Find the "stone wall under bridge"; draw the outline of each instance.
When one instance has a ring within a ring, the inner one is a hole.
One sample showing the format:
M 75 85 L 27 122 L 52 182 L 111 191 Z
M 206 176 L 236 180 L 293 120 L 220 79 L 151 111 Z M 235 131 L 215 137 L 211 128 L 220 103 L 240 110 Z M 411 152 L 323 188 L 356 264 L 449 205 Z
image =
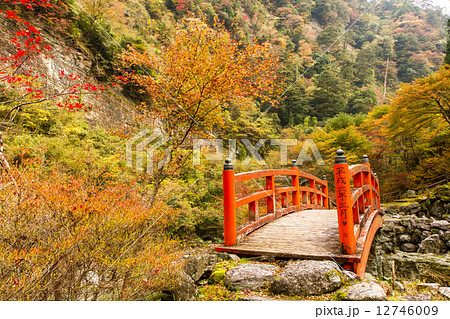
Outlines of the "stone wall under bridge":
M 450 197 L 430 195 L 420 201 L 401 206 L 391 205 L 382 208 L 384 212 L 384 226 L 378 230 L 373 242 L 366 270 L 369 273 L 377 277 L 393 278 L 393 271 L 395 271 L 395 278 L 402 280 L 420 280 L 440 283 L 448 286 L 450 282 Z M 450 192 L 448 185 L 444 195 Z

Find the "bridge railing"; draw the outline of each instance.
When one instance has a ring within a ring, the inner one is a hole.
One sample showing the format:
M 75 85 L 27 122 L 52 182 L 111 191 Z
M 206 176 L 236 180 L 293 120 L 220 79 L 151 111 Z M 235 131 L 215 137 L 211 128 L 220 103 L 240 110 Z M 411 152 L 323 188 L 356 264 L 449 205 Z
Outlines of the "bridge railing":
M 365 154 L 362 159 L 362 164 L 349 166 L 342 150 L 338 150 L 335 160 L 334 169 L 337 211 L 339 228 L 340 245 L 342 253 L 351 254 L 355 253 L 358 245 L 363 246 L 368 229 L 365 228 L 366 223 L 370 225 L 369 219 L 373 219 L 375 216 L 374 212 L 380 211 L 380 194 L 378 178 L 371 169 L 368 158 Z M 358 226 L 355 231 L 355 225 Z
M 328 209 L 329 202 L 328 191 L 328 181 L 320 179 L 310 174 L 300 171 L 294 160 L 291 169 L 275 169 L 254 171 L 235 174 L 230 159 L 226 159 L 224 167 L 223 174 L 224 225 L 225 246 L 231 246 L 236 244 L 237 240 L 245 236 L 252 231 L 266 224 L 270 221 L 281 216 L 300 210 L 307 209 Z M 257 179 L 258 178 L 265 178 L 265 185 L 261 185 L 259 190 L 243 197 L 236 198 L 236 184 L 243 182 Z M 248 221 L 242 225 L 237 227 L 236 222 L 236 209 L 248 204 Z M 291 186 L 287 187 L 277 187 L 275 180 L 275 176 L 287 176 L 291 177 Z M 265 201 L 267 213 L 261 216 L 259 214 L 259 201 Z M 300 179 L 306 180 L 308 186 L 300 186 Z

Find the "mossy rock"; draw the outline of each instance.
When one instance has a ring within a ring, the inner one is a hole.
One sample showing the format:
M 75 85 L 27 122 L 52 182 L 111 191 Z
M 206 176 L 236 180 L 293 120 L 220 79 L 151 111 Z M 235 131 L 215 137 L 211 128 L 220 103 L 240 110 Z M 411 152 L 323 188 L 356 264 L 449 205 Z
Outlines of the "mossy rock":
M 342 301 L 346 300 L 347 296 L 347 292 L 343 290 L 340 290 L 338 291 L 334 294 L 332 295 L 331 299 L 334 301 Z
M 208 281 L 209 284 L 223 284 L 227 270 L 228 269 L 220 269 L 214 271 L 209 278 Z
M 230 291 L 224 287 L 220 285 L 208 285 L 198 289 L 198 295 L 197 300 L 202 301 L 220 301 L 235 300 L 236 298 L 237 293 L 235 292 Z

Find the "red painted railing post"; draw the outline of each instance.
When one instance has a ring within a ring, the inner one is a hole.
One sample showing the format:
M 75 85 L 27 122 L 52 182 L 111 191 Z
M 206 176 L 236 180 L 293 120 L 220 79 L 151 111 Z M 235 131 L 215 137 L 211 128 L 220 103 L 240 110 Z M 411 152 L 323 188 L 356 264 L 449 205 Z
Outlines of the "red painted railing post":
M 310 204 L 317 205 L 317 198 L 315 193 L 314 192 L 310 192 Z M 309 180 L 309 187 L 313 189 L 314 191 L 315 189 L 315 180 Z
M 365 211 L 364 208 L 364 195 L 360 196 L 355 204 L 355 207 L 352 207 L 353 211 L 353 219 L 355 223 L 360 223 L 359 216 L 362 212 L 363 215 Z M 363 173 L 358 173 L 353 176 L 353 187 L 356 188 L 363 188 Z
M 323 206 L 327 209 L 329 209 L 330 205 L 329 204 L 328 184 L 326 175 L 323 175 L 322 180 L 323 180 L 325 184 L 322 189 L 322 191 L 325 195 L 325 198 L 323 198 Z
M 231 159 L 227 158 L 224 165 L 223 174 L 223 190 L 224 212 L 224 236 L 225 246 L 231 246 L 236 244 L 236 221 L 235 198 L 235 182 L 233 166 L 231 163 Z
M 297 165 L 296 164 L 296 160 L 293 160 L 291 170 L 294 170 L 296 173 L 296 175 L 293 175 L 292 178 L 292 187 L 295 187 L 296 189 L 293 193 L 293 205 L 295 205 L 299 208 L 296 209 L 300 210 L 301 209 L 300 204 L 300 200 L 299 181 L 299 174 L 298 176 L 299 169 Z
M 334 169 L 334 173 L 336 192 L 336 197 L 339 231 L 339 235 L 342 252 L 348 254 L 354 254 L 356 250 L 356 242 L 354 232 L 353 214 L 351 204 L 351 193 L 349 169 L 346 158 L 343 150 L 339 149 L 336 153 L 338 155 L 335 159 Z
M 372 187 L 373 186 L 372 175 L 369 159 L 367 155 L 363 155 L 362 160 L 362 165 L 364 165 L 368 167 L 369 169 L 369 171 L 367 183 L 368 184 L 370 188 L 369 193 L 369 201 L 371 208 L 372 213 L 374 210 L 374 203 Z
M 271 195 L 267 197 L 267 213 L 276 211 L 276 205 L 275 182 L 275 178 L 272 174 L 272 176 L 266 176 L 266 190 L 270 190 L 271 191 Z

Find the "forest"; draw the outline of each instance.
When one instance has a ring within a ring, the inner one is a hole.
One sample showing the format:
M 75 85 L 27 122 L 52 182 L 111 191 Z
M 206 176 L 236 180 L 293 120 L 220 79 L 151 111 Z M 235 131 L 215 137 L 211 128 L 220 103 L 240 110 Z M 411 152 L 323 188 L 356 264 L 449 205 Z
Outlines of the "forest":
M 193 145 L 202 139 L 223 140 L 223 155 L 236 148 L 235 171 L 242 172 L 260 169 L 289 167 L 308 139 L 313 141 L 324 161 L 305 161 L 299 169 L 332 180 L 335 151 L 341 147 L 350 163 L 360 163 L 363 154 L 367 154 L 381 184 L 382 200 L 389 201 L 410 190 L 420 193 L 431 184 L 450 178 L 450 17 L 430 0 L 79 0 L 0 0 L 0 165 L 0 299 L 5 300 L 161 300 L 161 293 L 175 285 L 185 251 L 204 249 L 223 242 L 222 173 L 225 155 L 211 159 L 217 150 L 205 147 L 197 154 Z M 129 140 L 153 133 L 152 159 L 147 148 L 129 149 Z M 295 141 L 287 149 L 287 162 L 280 163 L 281 145 L 268 143 L 271 139 Z M 255 149 L 264 161 L 256 161 L 250 150 Z

